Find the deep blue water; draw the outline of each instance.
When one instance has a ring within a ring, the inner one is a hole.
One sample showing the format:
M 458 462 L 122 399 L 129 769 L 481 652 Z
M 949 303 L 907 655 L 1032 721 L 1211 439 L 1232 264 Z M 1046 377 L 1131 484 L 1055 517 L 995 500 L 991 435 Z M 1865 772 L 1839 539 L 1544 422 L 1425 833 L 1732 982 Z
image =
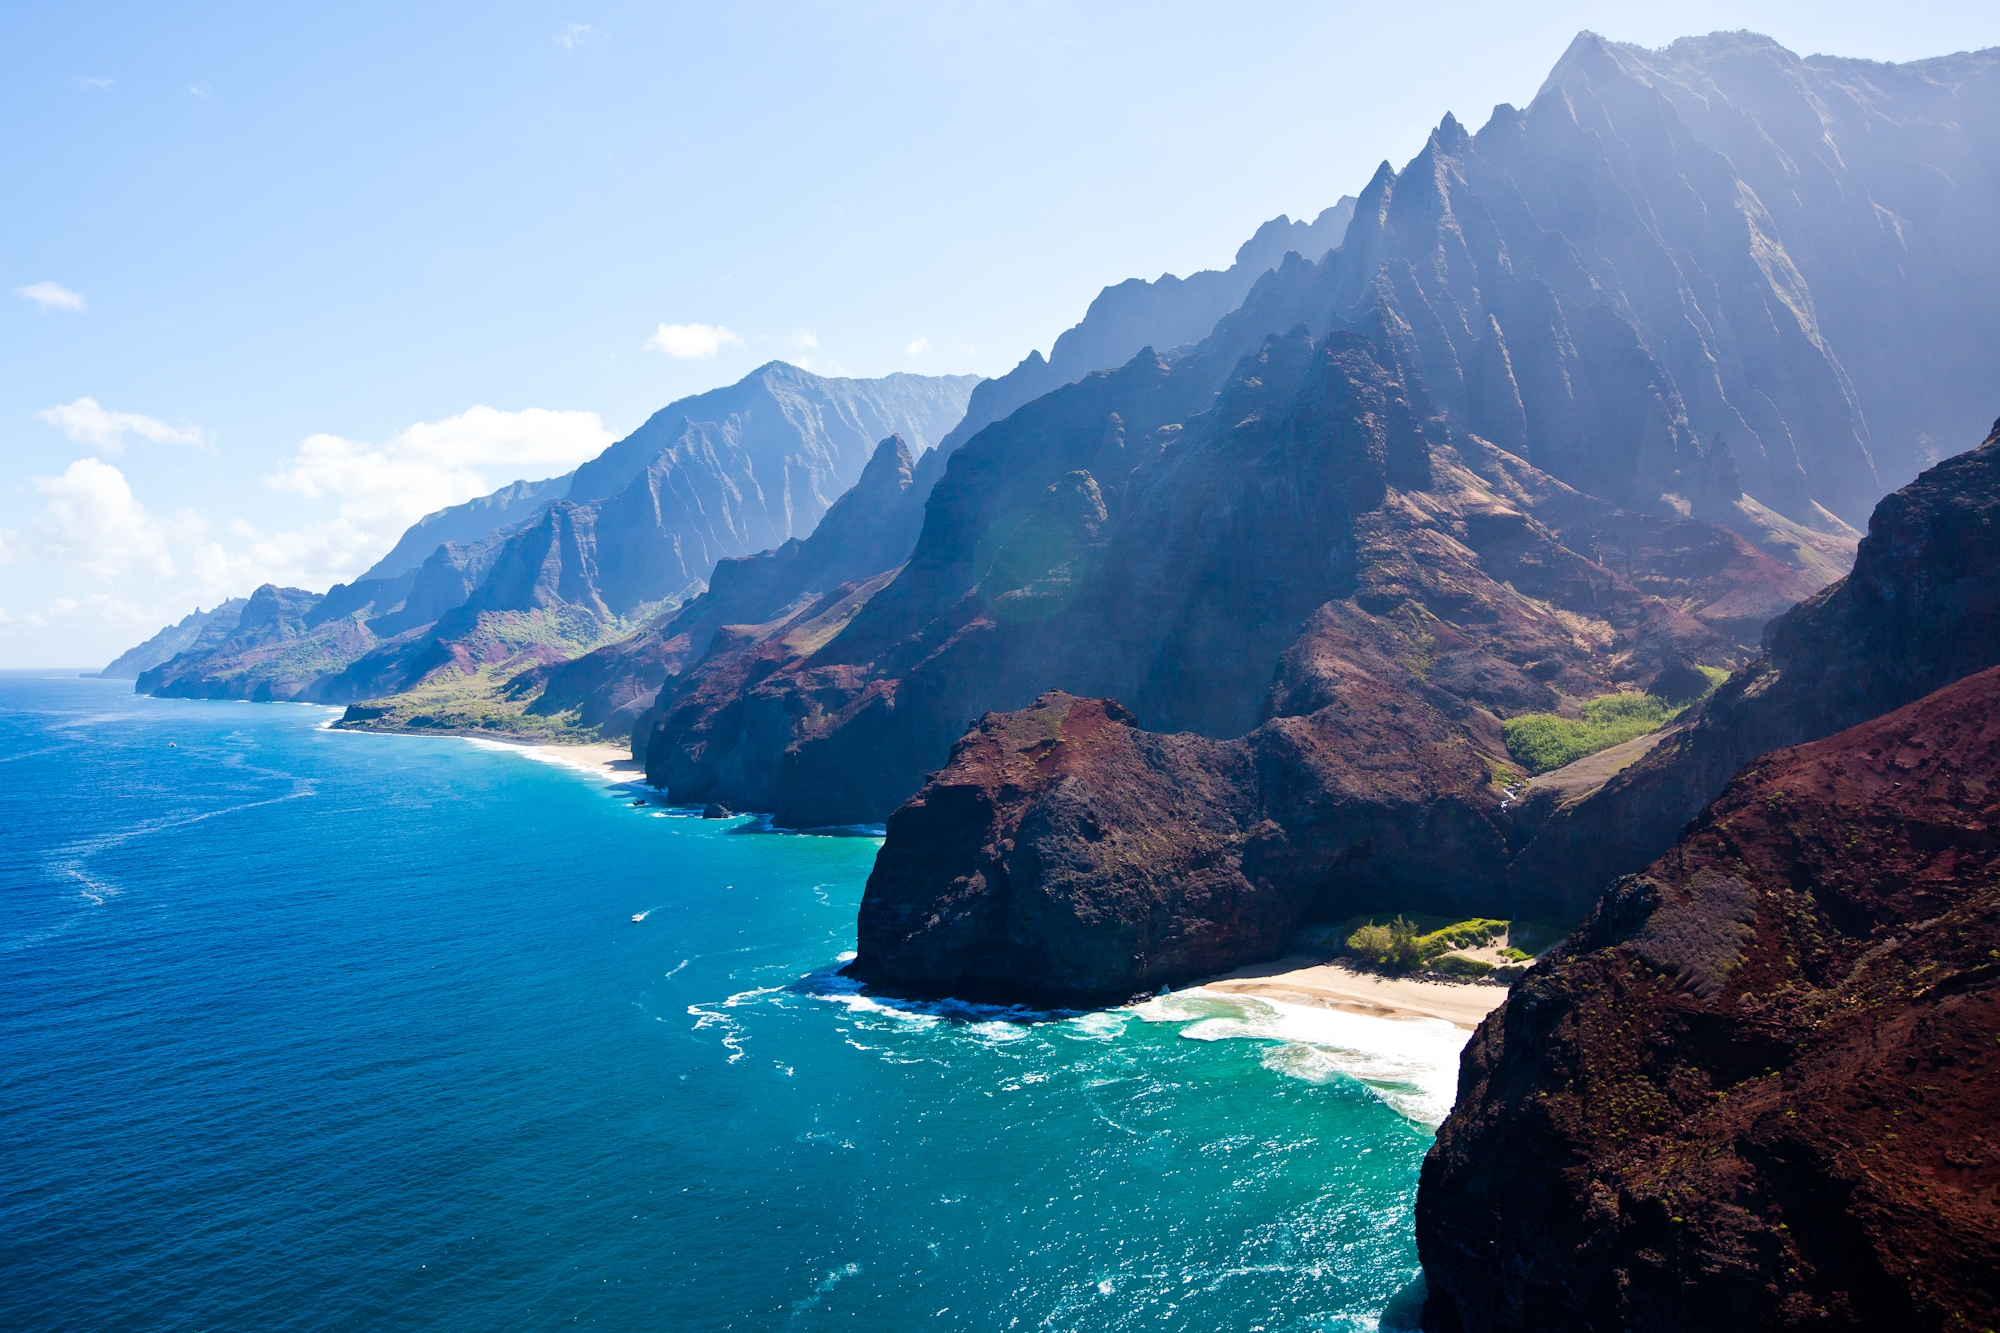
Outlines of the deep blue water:
M 877 1003 L 836 979 L 876 840 L 760 835 L 632 804 L 630 791 L 468 741 L 333 734 L 318 708 L 137 699 L 123 683 L 2 673 L 0 698 L 0 1327 L 47 1329 L 818 1329 L 1367 1329 L 1417 1273 L 1409 1211 L 1430 1129 L 1345 1072 L 1367 1063 L 1291 1039 L 1258 1012 L 1189 1000 L 1090 1015 L 1026 1017 Z

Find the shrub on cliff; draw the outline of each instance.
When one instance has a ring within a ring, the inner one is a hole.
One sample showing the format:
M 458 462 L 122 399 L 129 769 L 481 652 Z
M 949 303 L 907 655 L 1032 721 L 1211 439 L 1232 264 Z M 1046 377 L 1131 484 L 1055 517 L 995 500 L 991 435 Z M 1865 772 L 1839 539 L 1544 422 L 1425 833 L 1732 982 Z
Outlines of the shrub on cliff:
M 1583 703 L 1583 719 L 1569 719 L 1553 713 L 1527 713 L 1503 722 L 1503 734 L 1508 751 L 1533 774 L 1544 773 L 1655 730 L 1676 718 L 1685 707 L 1651 694 L 1623 693 L 1601 696 Z

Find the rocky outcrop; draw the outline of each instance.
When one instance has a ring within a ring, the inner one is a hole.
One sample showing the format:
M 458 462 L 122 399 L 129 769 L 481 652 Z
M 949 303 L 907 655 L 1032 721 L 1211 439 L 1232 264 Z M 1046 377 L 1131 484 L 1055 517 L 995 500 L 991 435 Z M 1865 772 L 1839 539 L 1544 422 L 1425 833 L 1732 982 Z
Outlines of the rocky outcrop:
M 1466 1046 L 1456 1105 L 1425 1162 L 1417 1204 L 1417 1240 L 1430 1291 L 1424 1326 L 1437 1331 L 1746 1328 L 1956 1329 L 2000 1322 L 2000 1228 L 1992 1200 L 2000 1178 L 2000 724 L 2000 669 L 1987 669 L 1858 727 L 1762 758 L 1736 778 L 1656 863 L 1616 883 L 1570 940 L 1533 969 Z
M 1751 759 L 1774 749 L 1818 739 L 1911 701 L 2000 660 L 2000 422 L 1980 447 L 1938 465 L 1877 505 L 1850 576 L 1796 607 L 1771 628 L 1767 653 L 1730 679 L 1698 713 L 1645 757 L 1586 799 L 1559 812 L 1519 856 L 1520 877 L 1572 898 L 1644 865 Z
M 854 976 L 894 991 L 1061 1004 L 1118 1001 L 1255 957 L 1277 956 L 1308 911 L 1340 916 L 1390 902 L 1440 911 L 1476 911 L 1502 896 L 1505 858 L 1503 796 L 1490 777 L 1505 747 L 1464 703 L 1420 684 L 1344 635 L 1350 653 L 1338 662 L 1323 639 L 1288 683 L 1312 689 L 1327 705 L 1307 716 L 1275 719 L 1236 741 L 1144 731 L 1118 703 L 1051 693 L 1015 713 L 989 715 L 956 745 L 947 766 L 892 817 L 860 910 Z

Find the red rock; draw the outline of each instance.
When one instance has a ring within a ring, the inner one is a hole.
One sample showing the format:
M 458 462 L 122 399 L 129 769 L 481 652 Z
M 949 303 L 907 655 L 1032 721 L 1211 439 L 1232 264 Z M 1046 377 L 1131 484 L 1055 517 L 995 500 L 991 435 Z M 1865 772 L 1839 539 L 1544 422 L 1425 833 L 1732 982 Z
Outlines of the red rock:
M 2000 667 L 1825 740 L 1769 754 L 1740 774 L 1661 859 L 1617 883 L 1568 942 L 1533 969 L 1466 1047 L 1457 1104 L 1425 1163 L 1417 1210 L 1418 1240 L 1431 1294 L 1426 1326 L 1434 1329 L 1981 1328 L 2000 1322 L 2000 778 Z

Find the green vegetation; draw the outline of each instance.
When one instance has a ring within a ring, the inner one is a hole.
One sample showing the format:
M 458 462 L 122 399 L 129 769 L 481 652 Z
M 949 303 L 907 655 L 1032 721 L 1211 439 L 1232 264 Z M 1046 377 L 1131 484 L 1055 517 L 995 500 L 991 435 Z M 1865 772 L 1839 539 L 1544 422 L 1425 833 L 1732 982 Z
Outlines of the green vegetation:
M 1401 914 L 1385 925 L 1370 920 L 1354 929 L 1345 939 L 1347 951 L 1382 966 L 1410 969 L 1435 960 L 1453 961 L 1443 957 L 1459 949 L 1477 947 L 1506 932 L 1509 924 L 1500 919 L 1474 918 L 1449 923 L 1427 932 Z M 1464 959 L 1456 961 L 1472 965 L 1476 960 Z M 1490 964 L 1476 965 L 1490 971 Z
M 1350 952 L 1382 965 L 1407 967 L 1415 964 L 1417 959 L 1414 949 L 1415 927 L 1400 915 L 1390 925 L 1378 925 L 1372 921 L 1356 930 L 1345 942 Z
M 1495 970 L 1495 965 L 1458 954 L 1448 954 L 1433 962 L 1432 969 L 1444 975 L 1469 979 L 1491 975 Z
M 632 631 L 630 623 L 607 624 L 573 607 L 517 612 L 482 612 L 470 631 L 450 645 L 458 651 L 406 692 L 371 701 L 367 706 L 374 714 L 357 725 L 365 729 L 489 733 L 523 741 L 585 742 L 602 739 L 594 729 L 580 726 L 574 712 L 545 716 L 526 712 L 540 691 L 508 688 L 523 672 L 537 666 L 568 660 Z
M 1504 740 L 1511 755 L 1533 774 L 1544 773 L 1656 730 L 1675 718 L 1685 709 L 1655 695 L 1623 693 L 1591 698 L 1582 705 L 1583 717 L 1580 721 L 1551 713 L 1527 713 L 1503 722 Z
M 1473 918 L 1456 922 L 1418 937 L 1417 944 L 1420 957 L 1428 958 L 1454 949 L 1478 947 L 1507 932 L 1509 922 L 1499 919 Z

